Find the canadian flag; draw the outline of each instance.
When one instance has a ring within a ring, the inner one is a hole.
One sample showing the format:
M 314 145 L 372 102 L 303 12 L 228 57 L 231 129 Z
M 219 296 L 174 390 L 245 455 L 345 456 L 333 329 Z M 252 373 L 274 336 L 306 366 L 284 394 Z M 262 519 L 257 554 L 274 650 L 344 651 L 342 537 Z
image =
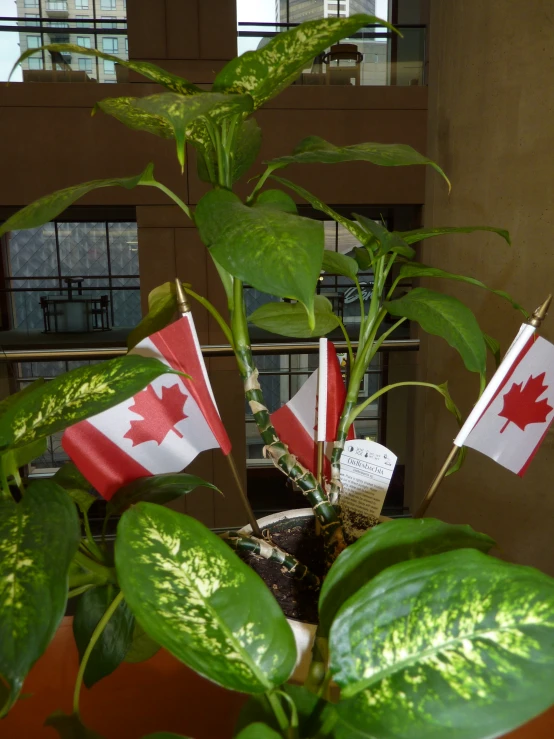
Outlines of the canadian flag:
M 158 359 L 170 367 L 190 375 L 191 380 L 172 374 L 162 375 L 133 397 L 106 411 L 100 413 L 67 429 L 62 438 L 62 446 L 78 468 L 105 499 L 110 499 L 119 488 L 138 478 L 183 470 L 201 451 L 220 447 L 225 455 L 231 451 L 231 444 L 218 412 L 201 351 L 191 313 L 186 313 L 175 322 L 140 342 L 130 353 Z
M 271 420 L 280 438 L 303 465 L 315 474 L 317 473 L 317 446 L 316 439 L 329 442 L 325 447 L 324 476 L 330 480 L 330 459 L 338 425 L 346 397 L 346 392 L 336 351 L 333 344 L 325 339 L 320 341 L 320 366 L 308 379 L 291 400 L 271 415 Z M 348 435 L 349 440 L 356 437 L 352 426 Z
M 544 339 L 535 337 L 535 327 L 524 324 L 506 355 L 454 442 L 459 448 L 464 445 L 480 451 L 519 476 L 523 476 L 554 419 L 554 345 Z

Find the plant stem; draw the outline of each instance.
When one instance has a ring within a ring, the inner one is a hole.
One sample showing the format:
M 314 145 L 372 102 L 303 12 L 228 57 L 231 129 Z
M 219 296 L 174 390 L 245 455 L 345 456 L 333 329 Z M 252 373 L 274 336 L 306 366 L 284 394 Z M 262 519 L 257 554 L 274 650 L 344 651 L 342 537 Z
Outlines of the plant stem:
M 78 550 L 74 556 L 74 561 L 84 569 L 96 575 L 99 579 L 99 583 L 116 583 L 117 581 L 114 570 L 94 561 Z
M 432 388 L 444 395 L 439 389 L 436 384 L 416 381 L 406 381 L 404 382 L 400 382 L 385 386 L 368 398 L 362 403 L 355 407 L 350 413 L 349 422 L 353 423 L 355 419 L 365 408 L 382 395 L 391 390 L 399 387 L 410 386 L 419 386 Z
M 264 173 L 259 177 L 258 181 L 255 186 L 251 193 L 246 199 L 246 205 L 250 204 L 254 199 L 258 192 L 263 186 L 268 178 L 274 170 L 279 167 L 275 165 L 269 165 Z
M 347 344 L 347 348 L 351 367 L 354 363 L 354 357 L 351 342 L 343 322 L 338 316 L 339 325 L 342 331 L 344 337 Z
M 230 327 L 212 303 L 194 291 L 187 287 L 183 286 L 186 293 L 187 293 L 203 306 L 214 318 L 224 333 L 233 350 L 234 348 L 234 342 L 232 333 Z
M 81 687 L 85 670 L 92 651 L 107 624 L 115 611 L 124 598 L 123 593 L 121 590 L 114 599 L 101 618 L 93 632 L 80 664 L 74 690 L 73 701 L 73 713 L 79 716 L 79 700 Z
M 278 695 L 273 692 L 267 692 L 266 695 L 268 701 L 273 711 L 281 731 L 287 733 L 287 736 L 290 736 L 289 731 L 290 723 L 282 706 L 281 705 Z
M 312 473 L 298 462 L 297 458 L 289 452 L 287 445 L 280 440 L 270 418 L 258 380 L 258 372 L 253 361 L 244 306 L 242 281 L 234 279 L 234 307 L 231 323 L 235 345 L 235 352 L 240 372 L 244 382 L 245 394 L 262 439 L 265 443 L 264 454 L 272 460 L 273 464 L 297 484 L 309 502 L 322 526 L 322 530 L 325 540 L 327 564 L 330 566 L 336 557 L 346 547 L 341 525 L 336 512 L 330 503 L 325 492 Z
M 291 739 L 295 739 L 298 735 L 299 722 L 298 713 L 296 706 L 292 697 L 282 690 L 279 690 L 275 692 L 284 699 L 288 705 L 290 712 L 290 725 L 288 733 Z
M 94 540 L 90 527 L 90 524 L 87 512 L 82 509 L 83 521 L 86 536 L 88 543 L 88 547 L 93 555 L 100 561 L 103 561 L 104 555 Z
M 70 590 L 68 592 L 68 598 L 75 597 L 91 589 L 96 586 L 91 583 L 90 584 L 86 584 Z
M 190 210 L 189 206 L 186 204 L 174 193 L 171 190 L 161 183 L 156 181 L 157 182 L 149 183 L 156 187 L 170 197 L 183 211 L 189 218 L 190 220 L 194 220 Z

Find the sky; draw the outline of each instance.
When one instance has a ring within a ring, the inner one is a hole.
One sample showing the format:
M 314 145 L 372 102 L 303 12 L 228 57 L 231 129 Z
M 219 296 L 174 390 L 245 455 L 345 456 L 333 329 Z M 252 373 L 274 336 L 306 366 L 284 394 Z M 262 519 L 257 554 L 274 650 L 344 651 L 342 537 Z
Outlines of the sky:
M 15 32 L 5 31 L 0 33 L 0 81 L 7 80 L 11 68 L 18 57 L 20 52 L 19 47 L 19 34 Z M 0 0 L 0 17 L 12 17 L 16 15 L 16 5 L 15 0 Z M 19 69 L 14 75 L 13 80 L 17 81 L 22 79 L 21 71 Z M 11 23 L 6 21 L 1 21 L 0 25 L 11 25 Z

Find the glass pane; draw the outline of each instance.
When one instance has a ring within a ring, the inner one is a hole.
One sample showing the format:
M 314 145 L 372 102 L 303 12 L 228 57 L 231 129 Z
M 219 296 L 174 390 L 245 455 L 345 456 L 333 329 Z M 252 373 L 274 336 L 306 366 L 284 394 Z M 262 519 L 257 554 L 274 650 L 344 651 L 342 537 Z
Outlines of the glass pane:
M 110 249 L 110 258 L 112 275 L 139 275 L 138 252 L 138 235 L 136 222 L 115 222 L 108 224 Z
M 63 275 L 71 276 L 108 275 L 108 266 L 106 232 L 105 223 L 59 223 L 58 228 L 60 262 Z

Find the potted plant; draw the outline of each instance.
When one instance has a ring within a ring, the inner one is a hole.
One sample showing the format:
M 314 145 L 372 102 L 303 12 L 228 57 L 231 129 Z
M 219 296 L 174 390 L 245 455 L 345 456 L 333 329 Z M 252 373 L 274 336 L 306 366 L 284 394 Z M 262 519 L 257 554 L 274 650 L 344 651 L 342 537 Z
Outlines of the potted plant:
M 47 435 L 133 395 L 162 371 L 158 362 L 131 356 L 67 374 L 48 384 L 39 384 L 4 401 L 0 423 L 2 475 L 0 589 L 0 662 L 2 714 L 13 706 L 28 670 L 45 650 L 63 614 L 67 596 L 79 598 L 74 629 L 81 657 L 72 713 L 48 719 L 62 736 L 97 736 L 82 725 L 79 714 L 80 687 L 107 676 L 139 642 L 150 650 L 162 646 L 195 671 L 227 689 L 250 695 L 235 734 L 242 739 L 307 739 L 311 737 L 407 739 L 482 739 L 499 735 L 525 722 L 552 704 L 554 580 L 533 569 L 504 562 L 487 555 L 493 540 L 466 527 L 429 519 L 389 521 L 369 530 L 347 548 L 340 512 L 340 455 L 350 426 L 361 411 L 357 393 L 369 363 L 387 336 L 406 318 L 448 341 L 485 386 L 486 346 L 497 348 L 481 331 L 474 316 L 458 299 L 421 287 L 399 295 L 402 279 L 434 276 L 466 281 L 486 290 L 480 281 L 415 263 L 415 242 L 449 231 L 471 232 L 477 228 L 425 229 L 395 234 L 363 216 L 343 217 L 299 186 L 273 174 L 291 163 L 333 163 L 360 160 L 383 166 L 429 165 L 446 179 L 439 166 L 407 146 L 372 143 L 338 147 L 313 136 L 301 142 L 292 154 L 270 161 L 243 203 L 232 188 L 256 160 L 261 134 L 252 112 L 295 80 L 310 59 L 376 18 L 359 14 L 350 18 L 313 21 L 278 36 L 263 48 L 232 60 L 218 75 L 208 92 L 149 63 L 117 60 L 168 90 L 145 98 L 111 98 L 96 107 L 131 127 L 176 141 L 179 163 L 184 164 L 186 143 L 196 149 L 200 176 L 212 186 L 194 210 L 155 178 L 151 164 L 136 177 L 89 182 L 42 198 L 8 219 L 0 232 L 44 224 L 92 188 L 152 186 L 164 191 L 195 223 L 219 273 L 228 300 L 229 320 L 190 288 L 186 289 L 214 315 L 234 350 L 249 403 L 270 459 L 303 493 L 320 525 L 321 569 L 319 575 L 269 539 L 259 539 L 246 531 L 220 538 L 196 520 L 159 505 L 206 483 L 187 474 L 145 478 L 119 491 L 109 503 L 108 516 L 121 512 L 114 552 L 91 536 L 86 515 L 92 499 L 87 481 L 69 464 L 51 480 L 24 485 L 17 470 L 34 456 Z M 242 283 L 296 303 L 274 303 L 249 317 L 252 322 L 275 333 L 298 337 L 321 336 L 339 324 L 327 301 L 314 290 L 321 270 L 349 277 L 357 288 L 358 268 L 373 270 L 374 287 L 367 315 L 362 308 L 357 349 L 350 347 L 351 369 L 327 490 L 278 438 L 264 402 L 251 349 Z M 294 636 L 270 589 L 232 549 L 249 551 L 276 563 L 318 596 L 319 624 L 309 676 L 303 686 L 287 683 L 298 659 Z M 322 224 L 299 216 L 287 188 L 345 227 L 359 242 L 354 258 L 324 250 Z M 169 283 L 151 295 L 150 311 L 130 337 L 131 345 L 172 321 L 178 301 Z M 47 49 L 115 58 L 94 50 L 57 43 Z M 445 385 L 427 385 L 443 395 L 448 409 L 459 416 Z M 387 314 L 398 320 L 384 331 L 379 331 Z M 84 538 L 80 537 L 75 506 L 83 518 Z M 504 230 L 482 227 L 509 239 Z

